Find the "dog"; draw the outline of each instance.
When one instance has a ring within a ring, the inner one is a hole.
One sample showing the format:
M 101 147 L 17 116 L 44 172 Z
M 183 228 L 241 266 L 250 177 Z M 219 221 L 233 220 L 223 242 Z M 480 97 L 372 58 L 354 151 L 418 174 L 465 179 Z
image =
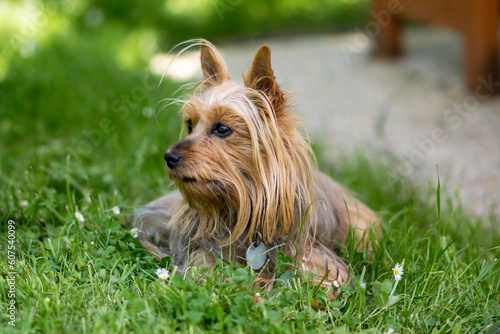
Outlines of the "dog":
M 370 229 L 376 230 L 378 218 L 375 212 L 349 194 L 345 189 L 317 169 L 314 155 L 309 144 L 307 135 L 290 104 L 289 94 L 277 84 L 271 65 L 271 51 L 267 45 L 262 46 L 256 54 L 249 70 L 243 74 L 243 86 L 229 79 L 227 67 L 219 51 L 209 41 L 199 40 L 203 80 L 192 89 L 182 107 L 182 115 L 185 138 L 171 147 L 164 156 L 167 173 L 178 189 L 148 204 L 136 213 L 132 224 L 141 231 L 140 240 L 143 246 L 158 259 L 169 256 L 181 273 L 192 266 L 215 266 L 217 257 L 247 265 L 259 272 L 258 279 L 262 282 L 271 283 L 275 281 L 276 256 L 280 250 L 295 260 L 293 265 L 301 273 L 312 272 L 322 285 L 351 281 L 348 266 L 335 252 L 346 240 L 352 231 L 362 247 L 367 247 L 366 236 Z

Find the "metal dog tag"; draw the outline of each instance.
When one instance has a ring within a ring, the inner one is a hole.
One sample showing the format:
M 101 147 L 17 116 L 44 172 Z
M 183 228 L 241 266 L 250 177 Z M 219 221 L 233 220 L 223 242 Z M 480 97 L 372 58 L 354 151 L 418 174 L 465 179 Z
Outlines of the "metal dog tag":
M 248 247 L 246 257 L 247 264 L 249 265 L 251 269 L 255 270 L 259 269 L 264 265 L 267 258 L 267 249 L 264 243 L 260 242 L 256 247 L 257 242 L 254 242 Z

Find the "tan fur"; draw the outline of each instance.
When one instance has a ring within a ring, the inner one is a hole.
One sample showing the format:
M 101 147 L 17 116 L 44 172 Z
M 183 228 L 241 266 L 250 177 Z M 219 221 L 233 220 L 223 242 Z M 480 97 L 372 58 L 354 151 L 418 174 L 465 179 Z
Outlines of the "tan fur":
M 216 258 L 221 257 L 245 264 L 246 249 L 261 236 L 268 249 L 282 245 L 268 253 L 268 262 L 260 272 L 261 281 L 273 281 L 277 250 L 282 250 L 289 256 L 307 257 L 307 261 L 300 263 L 301 272 L 319 273 L 318 282 L 330 270 L 325 282 L 349 281 L 349 271 L 343 260 L 335 254 L 335 249 L 345 242 L 350 228 L 356 228 L 356 236 L 359 241 L 367 229 L 376 225 L 377 215 L 365 205 L 355 199 L 339 185 L 316 169 L 311 161 L 315 161 L 307 139 L 299 129 L 300 124 L 288 102 L 286 94 L 276 83 L 270 61 L 270 48 L 265 45 L 258 51 L 250 69 L 243 77 L 244 86 L 239 85 L 229 79 L 226 66 L 219 52 L 208 41 L 201 41 L 201 64 L 205 79 L 195 87 L 183 107 L 183 120 L 187 129 L 192 126 L 192 133 L 188 133 L 185 139 L 173 146 L 168 153 L 181 157 L 179 162 L 167 169 L 169 176 L 176 184 L 179 190 L 150 203 L 137 212 L 133 224 L 141 230 L 140 240 L 147 249 L 158 258 L 171 255 L 182 272 L 190 265 L 213 264 Z M 218 123 L 231 130 L 227 138 L 217 135 Z M 298 255 L 292 241 L 298 244 Z

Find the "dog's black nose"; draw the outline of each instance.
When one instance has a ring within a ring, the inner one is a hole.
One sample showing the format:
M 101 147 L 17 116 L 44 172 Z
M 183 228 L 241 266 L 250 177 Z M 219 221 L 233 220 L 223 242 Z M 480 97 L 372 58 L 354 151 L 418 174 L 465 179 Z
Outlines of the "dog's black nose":
M 167 152 L 166 154 L 165 152 L 164 158 L 169 168 L 172 169 L 181 161 L 182 157 L 181 155 L 175 153 Z

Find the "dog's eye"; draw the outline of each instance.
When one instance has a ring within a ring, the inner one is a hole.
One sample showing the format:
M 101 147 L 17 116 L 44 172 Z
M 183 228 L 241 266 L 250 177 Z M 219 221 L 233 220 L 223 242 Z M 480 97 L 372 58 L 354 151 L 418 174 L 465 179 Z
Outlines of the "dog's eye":
M 193 125 L 191 119 L 190 119 L 186 121 L 188 129 L 188 134 L 191 134 L 193 131 Z
M 224 137 L 229 135 L 232 131 L 230 128 L 219 123 L 214 126 L 213 133 L 218 136 L 220 137 Z

